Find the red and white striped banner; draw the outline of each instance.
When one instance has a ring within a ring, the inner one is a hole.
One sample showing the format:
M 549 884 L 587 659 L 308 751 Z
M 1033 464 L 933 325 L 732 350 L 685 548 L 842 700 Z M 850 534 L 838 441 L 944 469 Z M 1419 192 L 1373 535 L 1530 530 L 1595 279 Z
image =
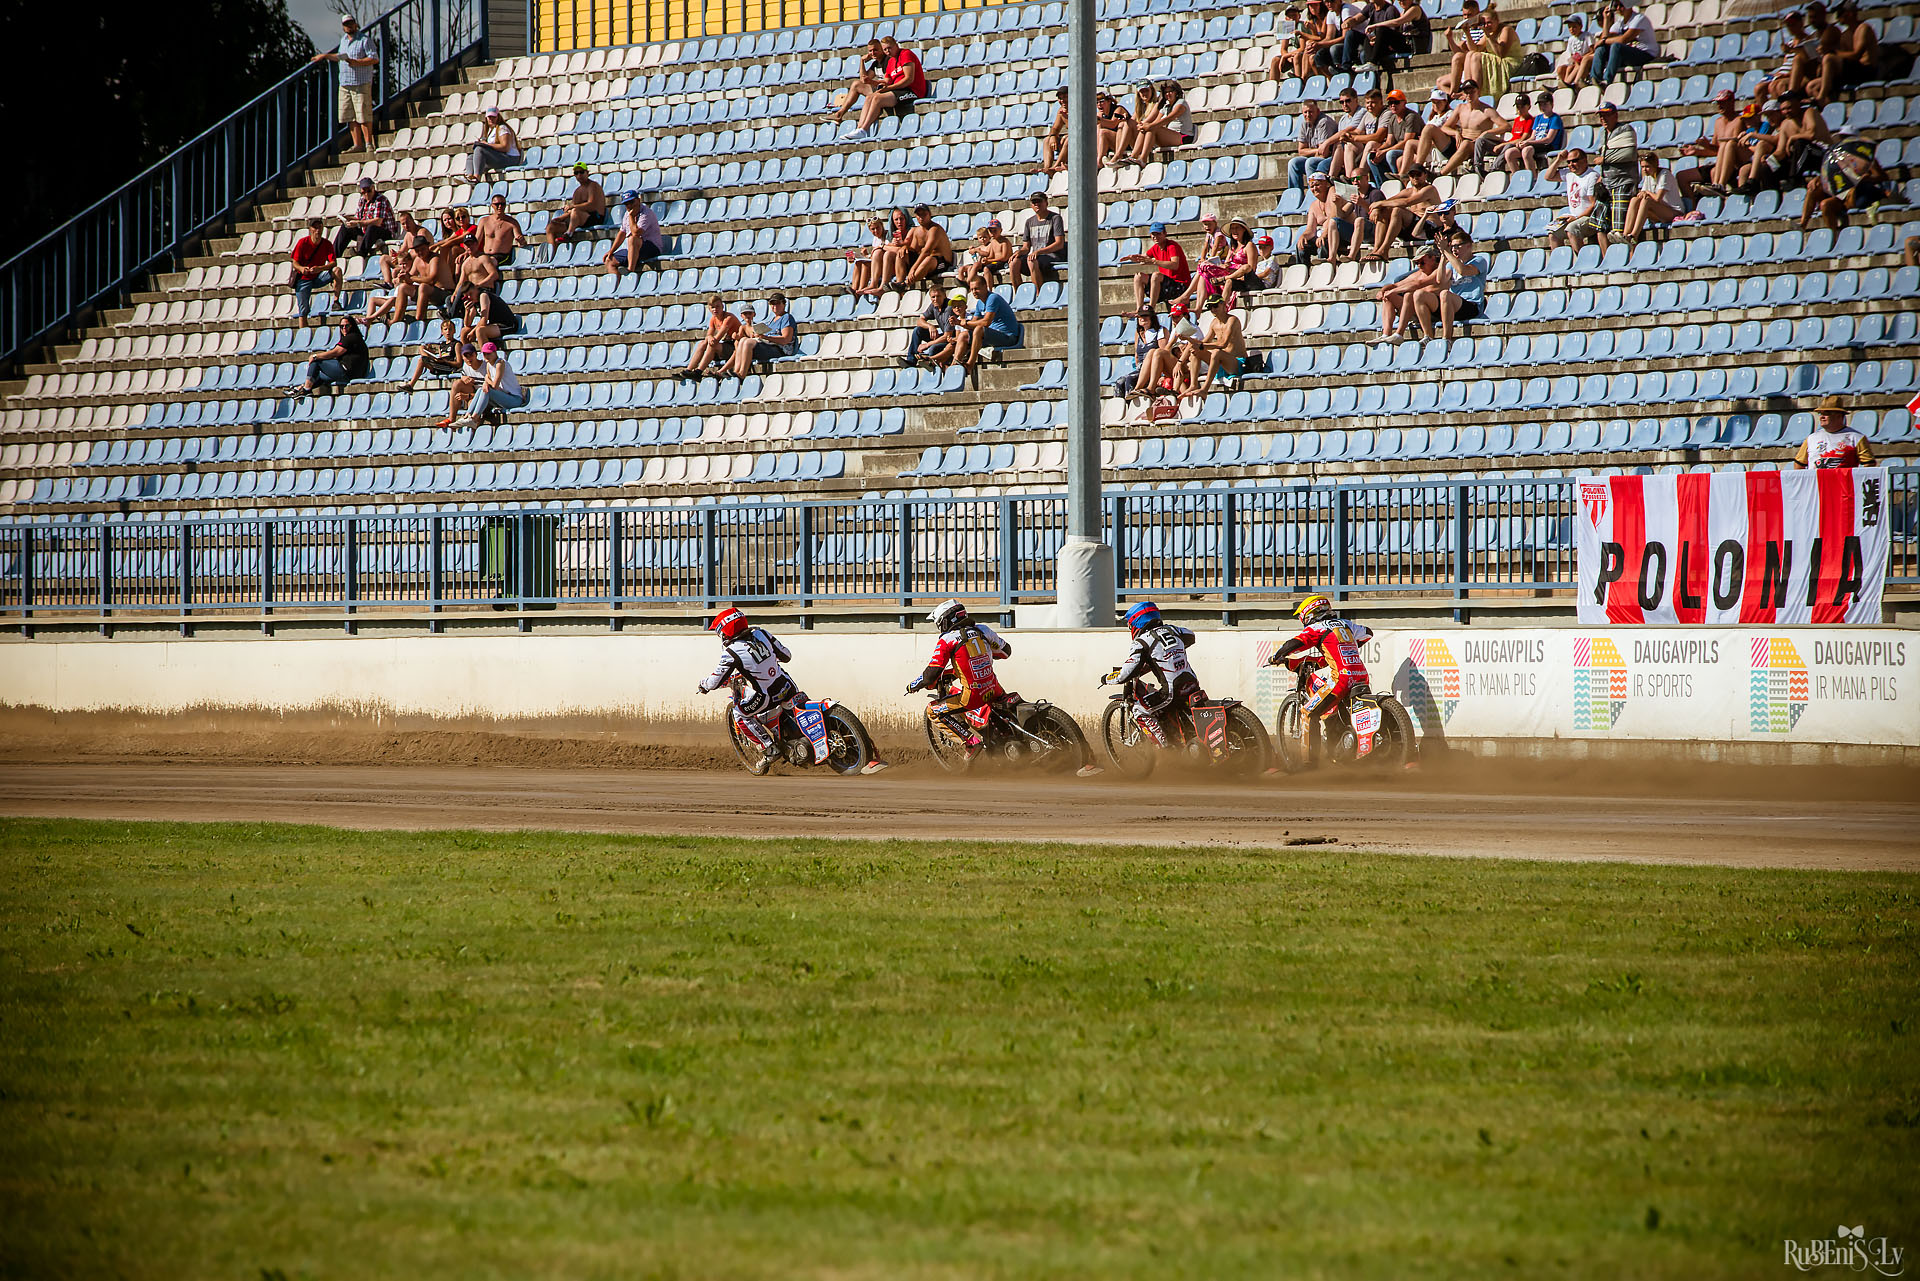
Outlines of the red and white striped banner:
M 1575 477 L 1579 622 L 1584 625 L 1878 623 L 1889 552 L 1887 472 L 1883 467 L 1789 471 L 1731 470 L 1670 476 Z

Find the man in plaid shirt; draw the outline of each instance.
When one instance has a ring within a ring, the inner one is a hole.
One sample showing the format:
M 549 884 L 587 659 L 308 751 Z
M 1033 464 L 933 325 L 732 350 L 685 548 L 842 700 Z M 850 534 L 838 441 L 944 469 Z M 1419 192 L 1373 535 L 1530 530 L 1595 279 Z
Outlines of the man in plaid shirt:
M 397 221 L 390 202 L 376 191 L 371 178 L 363 177 L 358 181 L 359 199 L 354 216 L 345 220 L 332 240 L 336 256 L 344 258 L 349 245 L 357 245 L 357 254 L 367 258 L 397 230 Z

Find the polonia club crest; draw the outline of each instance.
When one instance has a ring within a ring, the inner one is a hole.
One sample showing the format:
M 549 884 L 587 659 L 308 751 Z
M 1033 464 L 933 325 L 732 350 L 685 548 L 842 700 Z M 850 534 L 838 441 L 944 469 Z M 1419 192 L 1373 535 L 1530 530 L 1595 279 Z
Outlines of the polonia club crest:
M 1599 483 L 1583 483 L 1580 487 L 1580 500 L 1590 525 L 1597 527 L 1606 514 L 1609 501 L 1609 487 L 1605 482 Z

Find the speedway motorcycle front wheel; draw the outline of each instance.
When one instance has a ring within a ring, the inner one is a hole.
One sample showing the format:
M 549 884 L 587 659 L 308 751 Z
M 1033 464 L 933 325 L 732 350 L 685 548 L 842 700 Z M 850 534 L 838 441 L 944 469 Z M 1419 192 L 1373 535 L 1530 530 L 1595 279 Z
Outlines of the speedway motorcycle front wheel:
M 1133 717 L 1125 700 L 1117 699 L 1109 702 L 1102 719 L 1101 737 L 1105 752 L 1115 770 L 1124 780 L 1137 781 L 1147 778 L 1155 769 L 1157 745 Z

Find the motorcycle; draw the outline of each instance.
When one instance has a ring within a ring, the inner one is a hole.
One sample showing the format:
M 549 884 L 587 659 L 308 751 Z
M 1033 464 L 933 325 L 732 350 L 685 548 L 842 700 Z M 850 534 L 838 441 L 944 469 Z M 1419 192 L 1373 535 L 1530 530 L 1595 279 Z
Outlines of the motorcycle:
M 932 716 L 925 719 L 926 734 L 933 757 L 945 771 L 966 772 L 978 761 L 989 758 L 1010 766 L 1034 768 L 1045 773 L 1082 772 L 1092 767 L 1091 751 L 1077 722 L 1067 712 L 1045 701 L 1025 701 L 1016 693 L 1009 693 L 991 705 L 961 713 L 986 744 L 970 758 L 963 744 L 937 727 Z M 953 679 L 948 675 L 929 691 L 930 702 L 951 697 Z
M 766 775 L 777 761 L 796 767 L 824 766 L 843 776 L 876 773 L 887 767 L 878 757 L 866 727 L 850 709 L 830 699 L 793 704 L 783 710 L 777 722 L 771 726 L 741 711 L 740 703 L 747 693 L 746 681 L 736 676 L 729 684 L 733 696 L 727 707 L 729 736 L 743 769 L 756 776 Z M 773 752 L 768 754 L 753 731 L 753 727 L 774 734 Z
M 1144 702 L 1153 687 L 1141 677 L 1118 683 L 1102 719 L 1102 744 L 1115 770 L 1129 780 L 1145 779 L 1153 770 L 1159 754 L 1175 751 L 1191 762 L 1209 764 L 1240 780 L 1257 777 L 1267 771 L 1273 752 L 1266 730 L 1253 711 L 1236 699 L 1211 699 L 1170 714 L 1154 714 Z M 1110 671 L 1101 684 L 1116 683 L 1120 669 Z
M 1363 764 L 1380 768 L 1405 767 L 1411 763 L 1416 749 L 1414 727 L 1409 713 L 1393 694 L 1374 694 L 1368 684 L 1355 683 L 1329 718 L 1314 718 L 1313 734 L 1319 735 L 1320 757 L 1336 764 Z M 1283 768 L 1290 773 L 1312 766 L 1304 750 L 1301 730 L 1313 674 L 1323 664 L 1310 654 L 1297 654 L 1286 661 L 1297 677 L 1295 691 L 1284 698 L 1277 713 L 1274 730 Z

